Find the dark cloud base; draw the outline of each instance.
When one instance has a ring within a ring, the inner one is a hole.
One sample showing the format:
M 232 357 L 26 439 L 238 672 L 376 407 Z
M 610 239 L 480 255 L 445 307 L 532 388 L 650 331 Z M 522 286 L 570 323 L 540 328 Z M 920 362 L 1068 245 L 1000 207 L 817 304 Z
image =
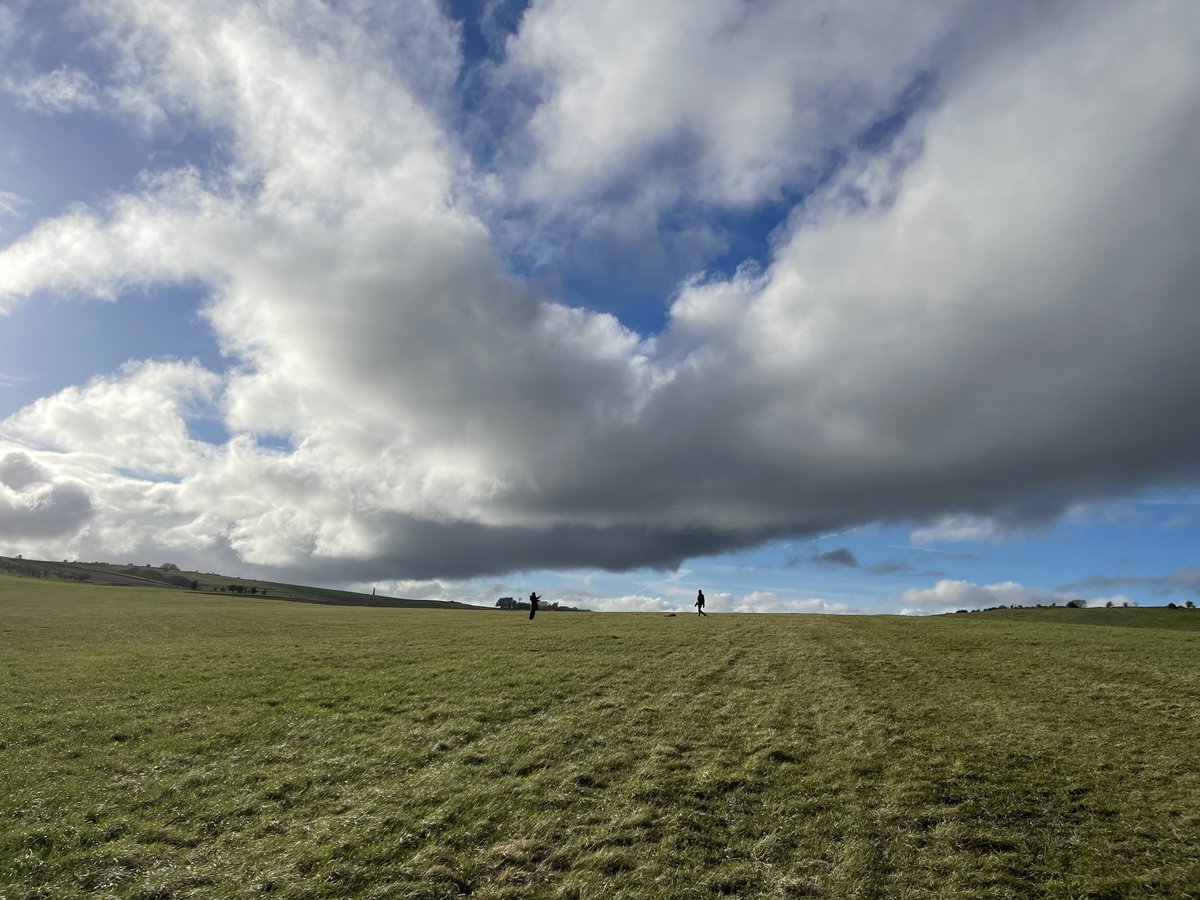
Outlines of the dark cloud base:
M 382 557 L 365 560 L 314 558 L 287 566 L 290 571 L 299 571 L 314 578 L 350 581 L 397 579 L 469 578 L 543 569 L 569 569 L 588 568 L 619 572 L 642 568 L 673 570 L 689 558 L 737 550 L 760 545 L 776 536 L 771 532 L 762 531 L 732 535 L 721 530 L 702 528 L 667 530 L 645 527 L 595 528 L 571 524 L 547 529 L 523 528 L 493 528 L 470 522 L 435 523 L 397 516 L 386 524 L 396 550 Z

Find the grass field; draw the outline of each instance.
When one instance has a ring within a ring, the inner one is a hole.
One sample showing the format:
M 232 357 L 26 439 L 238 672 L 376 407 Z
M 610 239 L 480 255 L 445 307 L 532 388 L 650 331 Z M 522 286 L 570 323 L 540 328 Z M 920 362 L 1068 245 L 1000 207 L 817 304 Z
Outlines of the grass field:
M 610 614 L 540 616 L 532 624 L 521 613 L 350 608 L 245 600 L 152 589 L 98 588 L 0 576 L 0 897 L 590 897 L 1200 897 L 1200 613 L 1146 609 L 1012 612 L 935 618 Z

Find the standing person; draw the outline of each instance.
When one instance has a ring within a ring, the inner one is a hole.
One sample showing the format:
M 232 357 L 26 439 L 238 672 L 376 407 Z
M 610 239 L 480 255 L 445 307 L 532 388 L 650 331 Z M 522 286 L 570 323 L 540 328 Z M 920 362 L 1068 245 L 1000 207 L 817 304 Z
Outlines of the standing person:
M 707 617 L 707 615 L 704 611 L 705 601 L 704 595 L 702 590 L 699 590 L 695 604 L 699 615 Z
M 533 620 L 538 608 L 538 603 L 541 598 L 535 592 L 531 592 L 529 600 L 530 604 L 530 610 L 529 619 Z

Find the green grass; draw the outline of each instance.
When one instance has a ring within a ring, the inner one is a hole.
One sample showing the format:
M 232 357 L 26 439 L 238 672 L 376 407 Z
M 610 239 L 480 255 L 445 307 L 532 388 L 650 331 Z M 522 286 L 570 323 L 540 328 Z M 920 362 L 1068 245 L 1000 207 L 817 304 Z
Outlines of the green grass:
M 1200 897 L 1200 638 L 1187 611 L 1113 610 L 1084 621 L 1041 610 L 915 620 L 891 617 L 546 615 L 531 623 L 520 613 L 332 607 L 139 589 L 98 588 L 0 576 L 0 897 L 580 897 Z

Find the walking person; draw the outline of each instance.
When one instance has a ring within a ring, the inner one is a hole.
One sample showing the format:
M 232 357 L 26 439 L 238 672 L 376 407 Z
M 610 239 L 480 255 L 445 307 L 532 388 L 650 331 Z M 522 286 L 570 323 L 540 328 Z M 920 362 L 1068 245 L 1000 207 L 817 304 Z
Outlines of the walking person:
M 707 615 L 704 611 L 705 601 L 704 595 L 702 590 L 699 590 L 695 604 L 699 615 L 707 617 Z
M 531 592 L 529 600 L 530 604 L 530 610 L 529 619 L 533 620 L 538 609 L 538 603 L 541 598 L 535 592 Z

